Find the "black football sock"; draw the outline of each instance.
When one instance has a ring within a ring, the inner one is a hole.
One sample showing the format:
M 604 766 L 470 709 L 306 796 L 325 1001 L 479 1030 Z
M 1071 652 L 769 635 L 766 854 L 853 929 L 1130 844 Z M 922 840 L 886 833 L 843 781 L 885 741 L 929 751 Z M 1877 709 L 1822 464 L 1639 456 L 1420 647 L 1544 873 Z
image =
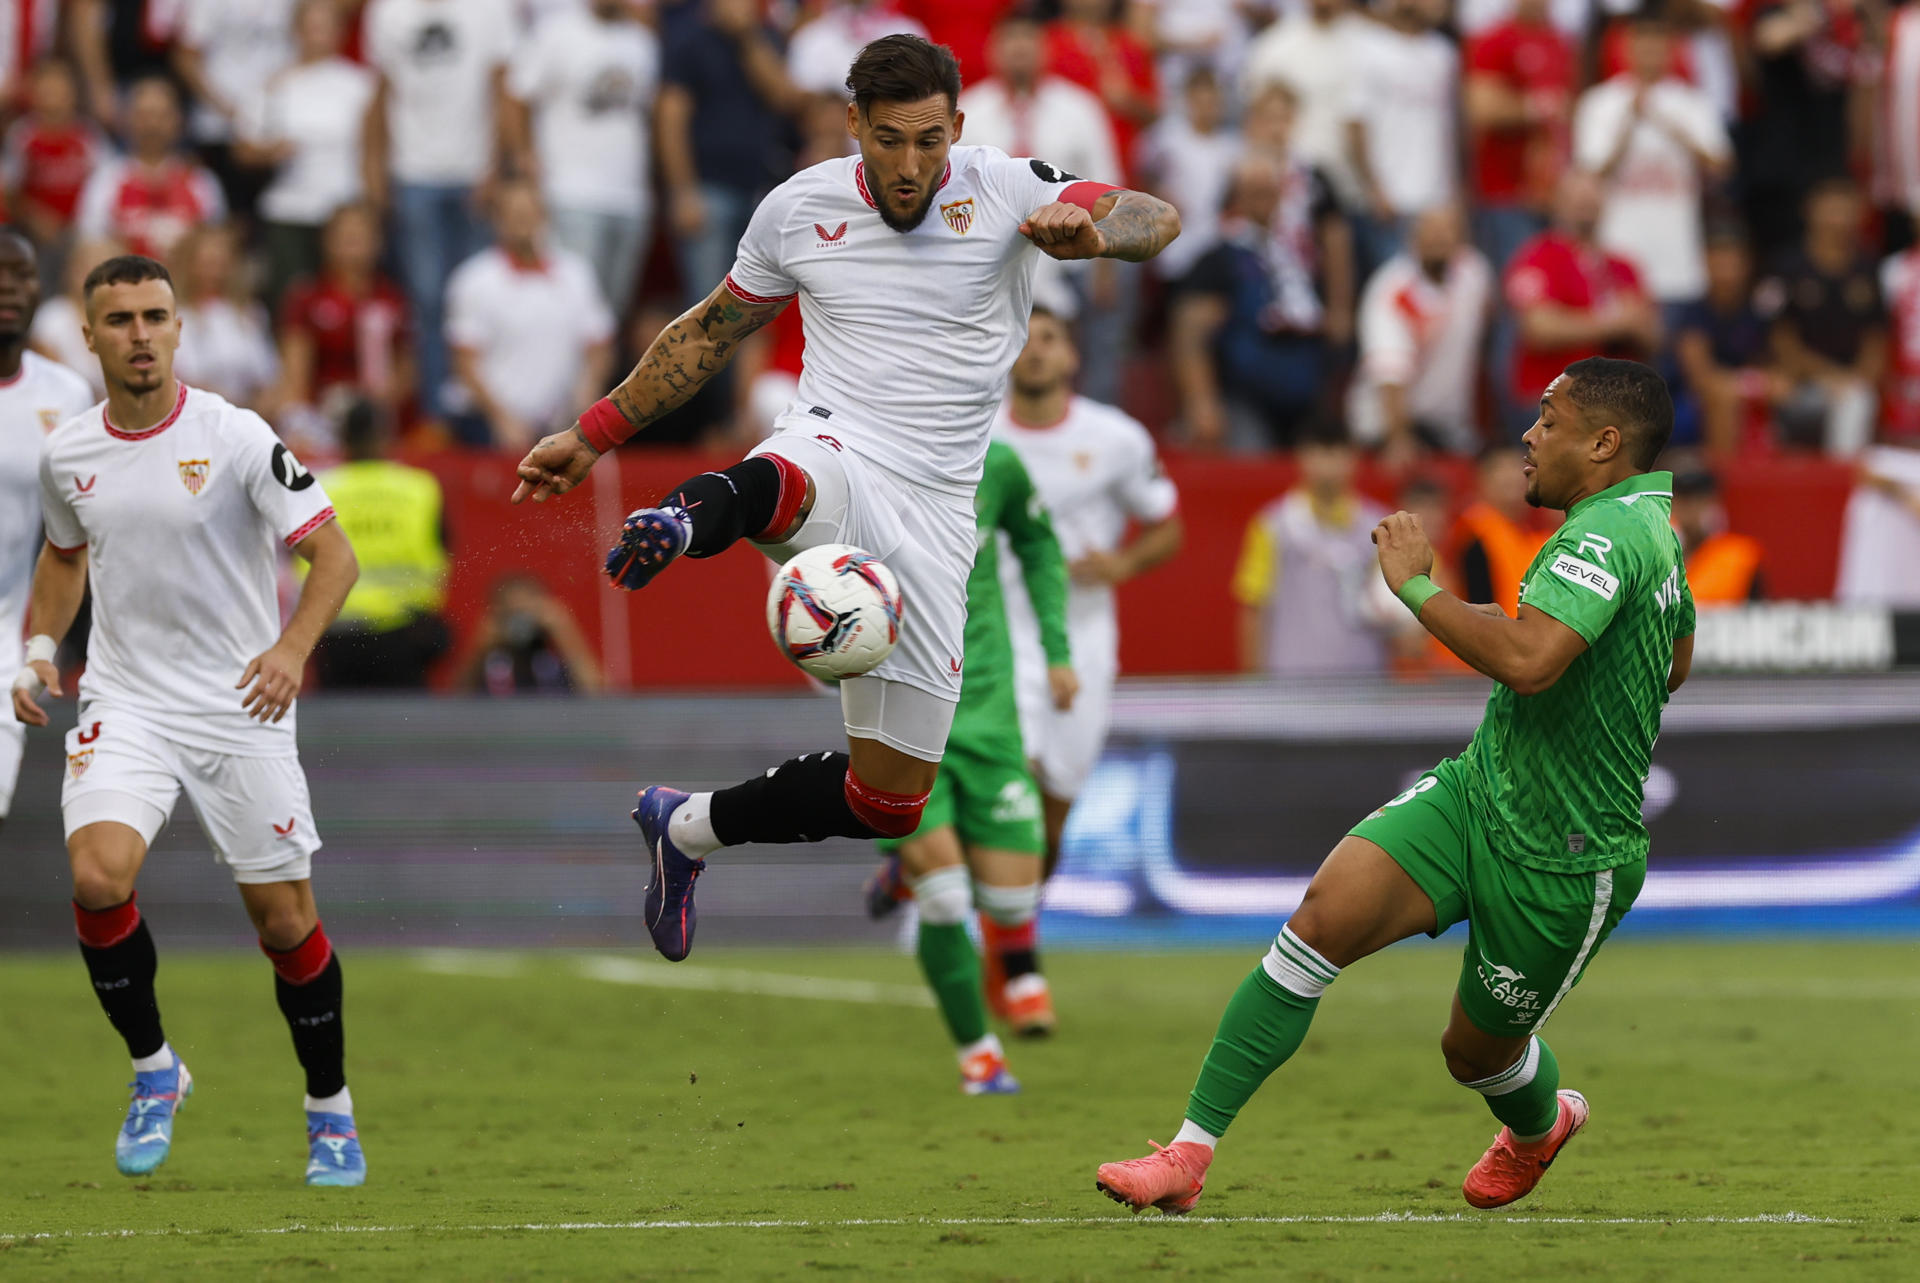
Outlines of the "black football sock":
M 157 1054 L 165 1044 L 154 986 L 158 955 L 144 919 L 132 898 L 122 904 L 96 911 L 74 904 L 81 951 L 97 997 L 113 1028 L 123 1037 L 130 1055 L 136 1060 Z
M 662 503 L 685 510 L 692 524 L 687 556 L 698 558 L 715 556 L 742 538 L 767 539 L 784 532 L 797 516 L 805 496 L 806 476 L 796 465 L 774 456 L 754 456 L 724 471 L 699 474 L 676 487 Z
M 835 836 L 857 838 L 900 837 L 914 832 L 927 796 L 894 794 L 867 787 L 852 774 L 847 753 L 823 752 L 791 759 L 763 775 L 712 794 L 709 819 L 715 837 L 724 847 L 750 843 L 784 844 L 814 842 Z
M 321 1098 L 333 1096 L 345 1088 L 342 1010 L 343 982 L 341 965 L 322 927 L 318 925 L 305 941 L 291 950 L 277 951 L 261 944 L 276 969 L 275 996 L 289 1027 L 297 1058 L 305 1072 L 308 1097 Z

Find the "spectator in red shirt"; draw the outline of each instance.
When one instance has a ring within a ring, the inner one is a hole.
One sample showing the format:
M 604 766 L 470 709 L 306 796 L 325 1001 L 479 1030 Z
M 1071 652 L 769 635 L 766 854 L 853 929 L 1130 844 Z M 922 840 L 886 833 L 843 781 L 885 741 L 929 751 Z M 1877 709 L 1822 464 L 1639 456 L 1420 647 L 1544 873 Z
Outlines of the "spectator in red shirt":
M 379 219 L 368 203 L 356 202 L 341 207 L 327 221 L 322 236 L 322 265 L 317 275 L 293 283 L 283 301 L 280 314 L 280 354 L 287 425 L 302 435 L 328 437 L 347 404 L 363 399 L 378 408 L 382 419 L 391 423 L 408 397 L 412 382 L 408 313 L 403 292 L 377 266 L 382 250 Z
M 105 161 L 95 168 L 81 194 L 77 214 L 78 233 L 89 239 L 118 239 L 132 252 L 164 260 L 177 242 L 198 224 L 224 222 L 227 210 L 221 187 L 211 172 L 178 149 L 183 126 L 179 94 L 170 81 L 156 76 L 137 82 L 128 94 L 127 121 L 129 156 Z
M 1159 85 L 1152 50 L 1114 17 L 1118 6 L 1111 0 L 1063 0 L 1062 17 L 1047 27 L 1047 71 L 1087 88 L 1100 97 L 1111 117 L 1124 175 L 1100 181 L 1131 181 L 1136 140 L 1141 130 L 1154 122 L 1160 111 Z
M 39 249 L 42 274 L 48 279 L 58 279 L 84 185 L 95 166 L 108 154 L 109 145 L 103 134 L 79 112 L 79 85 L 69 64 L 52 58 L 35 66 L 28 88 L 29 108 L 6 132 L 4 142 L 4 177 L 15 219 L 24 227 Z
M 964 84 L 971 84 L 988 76 L 987 48 L 992 30 L 1002 17 L 1015 9 L 1016 0 L 900 0 L 896 8 L 925 27 L 930 41 L 950 47 L 959 63 Z
M 1467 41 L 1466 116 L 1472 143 L 1472 181 L 1478 213 L 1477 239 L 1496 271 L 1502 271 L 1518 247 L 1544 229 L 1546 211 L 1570 151 L 1569 122 L 1575 74 L 1575 53 L 1568 39 L 1551 23 L 1550 0 L 1519 0 L 1512 17 Z
M 1556 197 L 1552 227 L 1517 251 L 1505 274 L 1505 295 L 1517 321 L 1516 356 L 1510 390 L 1512 424 L 1530 426 L 1537 416 L 1538 401 L 1547 386 L 1570 363 L 1594 355 L 1647 359 L 1656 351 L 1660 338 L 1660 314 L 1632 264 L 1599 248 L 1595 237 L 1604 197 L 1597 177 L 1577 170 L 1565 176 Z

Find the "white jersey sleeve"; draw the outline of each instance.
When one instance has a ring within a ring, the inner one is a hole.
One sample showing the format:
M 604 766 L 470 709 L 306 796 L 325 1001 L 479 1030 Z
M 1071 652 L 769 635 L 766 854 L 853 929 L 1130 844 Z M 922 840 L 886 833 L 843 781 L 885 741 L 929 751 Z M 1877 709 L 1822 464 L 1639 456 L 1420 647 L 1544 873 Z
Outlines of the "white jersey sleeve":
M 1171 515 L 1178 506 L 1178 491 L 1164 471 L 1151 438 L 1145 428 L 1136 421 L 1122 416 L 1127 430 L 1125 435 L 1129 465 L 1119 481 L 1115 494 L 1129 515 L 1142 523 L 1158 523 Z
M 789 182 L 775 189 L 757 207 L 739 244 L 736 260 L 726 279 L 729 289 L 749 302 L 766 303 L 790 300 L 798 294 L 799 284 L 785 267 L 784 230 L 782 223 L 790 204 L 782 195 Z
M 1066 199 L 1069 192 L 1083 199 L 1075 201 L 1090 209 L 1097 197 L 1119 188 L 1104 181 L 1071 173 L 1045 160 L 1025 157 L 996 156 L 985 168 L 986 181 L 998 189 L 1003 198 L 1013 207 L 1029 213 L 1049 204 Z
M 290 549 L 335 516 L 330 500 L 317 479 L 257 414 L 236 408 L 231 419 L 240 445 L 238 465 L 243 485 L 251 501 L 271 530 Z
M 40 457 L 39 470 L 43 527 L 47 541 L 63 552 L 76 552 L 88 544 L 88 538 L 67 497 L 61 491 L 52 466 L 52 445 L 57 438 L 57 434 L 49 437 Z

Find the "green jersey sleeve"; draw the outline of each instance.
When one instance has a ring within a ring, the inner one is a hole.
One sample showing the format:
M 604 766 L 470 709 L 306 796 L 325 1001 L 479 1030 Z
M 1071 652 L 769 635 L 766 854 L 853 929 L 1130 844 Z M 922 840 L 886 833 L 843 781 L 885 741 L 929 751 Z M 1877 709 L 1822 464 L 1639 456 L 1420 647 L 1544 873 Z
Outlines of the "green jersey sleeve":
M 1608 627 L 1625 602 L 1626 561 L 1631 555 L 1631 543 L 1599 527 L 1605 524 L 1603 510 L 1566 523 L 1543 548 L 1522 587 L 1521 604 L 1538 610 L 1576 631 L 1591 647 Z
M 1010 546 L 1021 567 L 1022 576 L 1038 622 L 1042 648 L 1049 666 L 1062 666 L 1072 662 L 1066 623 L 1068 584 L 1064 558 L 1049 515 L 1018 454 L 1008 447 L 996 462 L 1003 479 L 1003 501 L 1000 511 L 1000 527 L 1008 534 Z

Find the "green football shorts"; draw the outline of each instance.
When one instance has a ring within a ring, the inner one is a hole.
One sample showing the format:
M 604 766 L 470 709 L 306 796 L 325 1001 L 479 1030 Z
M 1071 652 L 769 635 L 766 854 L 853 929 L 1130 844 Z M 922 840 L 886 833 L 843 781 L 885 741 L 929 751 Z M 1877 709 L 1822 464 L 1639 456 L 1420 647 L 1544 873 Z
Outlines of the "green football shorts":
M 1377 844 L 1406 871 L 1435 904 L 1436 934 L 1465 919 L 1470 930 L 1457 993 L 1473 1025 L 1495 1036 L 1519 1036 L 1538 1031 L 1577 982 L 1599 948 L 1633 903 L 1645 879 L 1645 861 L 1592 873 L 1558 873 L 1525 867 L 1495 852 L 1471 815 L 1457 759 L 1447 759 L 1353 828 L 1351 834 Z
M 915 835 L 951 825 L 966 846 L 1042 856 L 1045 846 L 1040 793 L 1016 740 L 1012 751 L 977 752 L 950 740 Z M 884 851 L 898 849 L 899 841 L 881 840 L 878 844 Z

